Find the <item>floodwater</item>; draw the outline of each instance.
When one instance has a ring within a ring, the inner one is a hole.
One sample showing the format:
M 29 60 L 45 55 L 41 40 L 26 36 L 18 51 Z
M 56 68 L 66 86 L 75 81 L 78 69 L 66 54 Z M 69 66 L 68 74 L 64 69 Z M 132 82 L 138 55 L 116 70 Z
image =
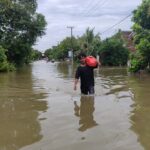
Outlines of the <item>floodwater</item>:
M 126 68 L 103 68 L 95 70 L 95 89 L 96 93 L 95 96 L 81 96 L 79 85 L 77 91 L 73 91 L 73 79 L 75 67 L 68 63 L 54 63 L 42 61 L 37 61 L 27 67 L 22 68 L 16 72 L 4 73 L 0 73 L 0 150 L 150 150 L 150 75 L 143 75 L 132 76 L 128 74 Z

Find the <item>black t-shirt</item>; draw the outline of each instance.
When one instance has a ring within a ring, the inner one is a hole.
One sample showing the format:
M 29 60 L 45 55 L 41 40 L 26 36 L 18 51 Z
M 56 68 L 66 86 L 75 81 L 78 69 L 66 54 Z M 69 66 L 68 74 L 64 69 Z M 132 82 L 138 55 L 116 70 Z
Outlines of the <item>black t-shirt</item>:
M 81 88 L 85 88 L 90 86 L 94 86 L 94 73 L 93 68 L 86 66 L 79 66 L 76 71 L 75 78 L 78 79 L 80 78 L 81 82 Z

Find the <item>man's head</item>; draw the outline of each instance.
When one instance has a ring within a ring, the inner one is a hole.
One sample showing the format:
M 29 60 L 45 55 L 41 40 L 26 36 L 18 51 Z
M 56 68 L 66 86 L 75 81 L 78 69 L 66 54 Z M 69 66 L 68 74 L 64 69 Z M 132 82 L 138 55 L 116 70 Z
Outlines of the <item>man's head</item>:
M 85 58 L 86 56 L 86 54 L 82 52 L 78 55 L 78 59 L 81 60 Z
M 86 54 L 82 52 L 78 55 L 78 58 L 80 62 L 80 64 L 85 65 L 85 62 Z

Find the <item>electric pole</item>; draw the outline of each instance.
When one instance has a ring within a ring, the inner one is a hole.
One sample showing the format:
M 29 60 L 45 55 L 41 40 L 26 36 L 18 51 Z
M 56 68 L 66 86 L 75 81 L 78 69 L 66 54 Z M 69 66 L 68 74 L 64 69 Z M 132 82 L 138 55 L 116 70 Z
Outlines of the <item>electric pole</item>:
M 69 28 L 71 32 L 71 38 L 70 36 L 71 40 L 71 45 L 72 57 L 72 62 L 74 58 L 73 43 L 73 38 L 72 40 L 73 34 L 73 28 L 75 27 L 71 26 L 67 26 L 67 28 Z

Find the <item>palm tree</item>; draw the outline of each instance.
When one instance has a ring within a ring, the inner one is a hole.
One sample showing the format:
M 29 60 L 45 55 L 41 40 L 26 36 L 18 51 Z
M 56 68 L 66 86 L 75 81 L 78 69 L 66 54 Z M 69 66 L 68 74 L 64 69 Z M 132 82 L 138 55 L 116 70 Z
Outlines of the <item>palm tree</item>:
M 90 55 L 94 53 L 95 54 L 98 49 L 99 45 L 100 47 L 101 40 L 99 34 L 99 33 L 95 35 L 94 34 L 94 28 L 90 29 L 89 26 L 86 30 L 85 34 L 82 36 L 83 42 L 83 48 L 85 52 L 86 50 L 87 55 Z

